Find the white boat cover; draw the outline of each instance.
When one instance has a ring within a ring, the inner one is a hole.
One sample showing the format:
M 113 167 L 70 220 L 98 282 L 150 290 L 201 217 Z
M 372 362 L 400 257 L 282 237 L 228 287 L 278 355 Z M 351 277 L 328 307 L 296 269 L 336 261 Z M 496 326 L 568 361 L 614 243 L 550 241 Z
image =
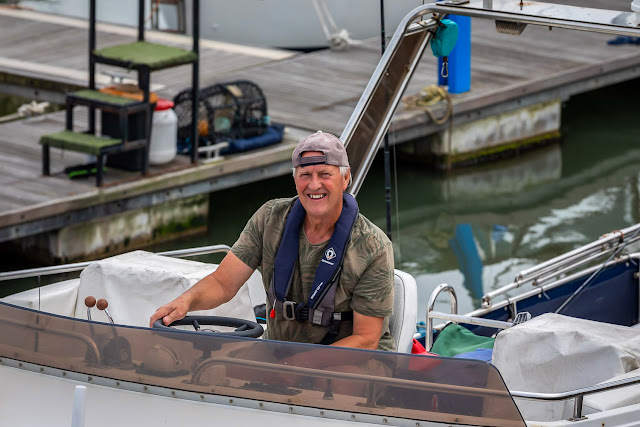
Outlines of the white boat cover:
M 583 402 L 585 409 L 590 409 L 594 411 L 605 411 L 631 405 L 640 404 L 640 384 L 639 384 L 591 395 L 585 396 Z M 640 368 L 615 377 L 602 382 L 607 382 L 635 377 L 640 377 Z
M 80 280 L 76 278 L 28 290 L 2 298 L 2 301 L 8 303 L 28 308 L 69 317 L 74 317 L 77 300 L 77 293 Z
M 509 390 L 547 393 L 568 391 L 594 385 L 628 373 L 640 367 L 640 334 L 637 329 L 574 318 L 548 313 L 499 333 L 496 338 L 493 354 L 493 364 L 499 369 Z M 565 402 L 541 402 L 517 399 L 517 403 L 525 419 L 539 421 L 552 421 L 570 417 L 573 407 L 573 400 Z M 606 395 L 594 395 L 585 400 L 591 408 L 600 410 L 623 406 L 629 401 L 640 401 L 640 390 L 636 388 L 624 388 L 618 393 L 610 393 Z
M 75 313 L 75 317 L 87 319 L 84 298 L 90 295 L 98 299 L 103 298 L 108 301 L 108 309 L 115 323 L 147 327 L 150 317 L 156 309 L 177 297 L 201 279 L 215 270 L 216 265 L 162 256 L 143 251 L 134 251 L 92 263 L 81 272 Z M 252 302 L 247 284 L 245 284 L 231 301 L 213 310 L 191 312 L 195 314 L 234 317 L 255 321 Z M 92 312 L 92 320 L 108 322 L 105 314 L 94 308 Z M 262 286 L 260 277 L 254 273 L 249 281 L 257 281 Z

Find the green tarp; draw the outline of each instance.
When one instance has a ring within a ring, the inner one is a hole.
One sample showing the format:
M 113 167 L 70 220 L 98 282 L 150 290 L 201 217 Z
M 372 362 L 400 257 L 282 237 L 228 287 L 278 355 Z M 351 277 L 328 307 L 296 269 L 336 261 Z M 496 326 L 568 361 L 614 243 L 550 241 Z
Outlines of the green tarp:
M 493 349 L 495 339 L 493 338 L 476 335 L 464 327 L 456 324 L 448 324 L 439 334 L 435 342 L 429 351 L 444 357 L 451 357 L 463 353 L 472 352 L 480 348 Z

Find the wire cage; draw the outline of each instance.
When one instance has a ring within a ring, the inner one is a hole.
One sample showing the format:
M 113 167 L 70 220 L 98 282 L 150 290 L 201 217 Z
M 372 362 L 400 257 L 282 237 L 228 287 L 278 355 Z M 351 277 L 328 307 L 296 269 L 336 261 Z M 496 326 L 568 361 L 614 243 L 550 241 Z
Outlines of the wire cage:
M 213 85 L 203 88 L 199 94 L 198 125 L 198 133 L 201 139 L 200 145 L 208 145 L 240 138 L 249 138 L 263 134 L 269 125 L 266 100 L 261 89 L 255 84 L 249 81 L 235 81 Z M 174 99 L 175 105 L 174 109 L 178 117 L 178 140 L 187 142 L 190 135 L 192 98 L 189 90 L 185 90 L 177 95 Z

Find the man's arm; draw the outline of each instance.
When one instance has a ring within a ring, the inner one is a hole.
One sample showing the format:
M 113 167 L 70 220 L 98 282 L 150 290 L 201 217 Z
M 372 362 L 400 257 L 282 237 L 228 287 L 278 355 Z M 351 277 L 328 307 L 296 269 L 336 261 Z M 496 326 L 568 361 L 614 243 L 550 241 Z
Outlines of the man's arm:
M 353 334 L 331 344 L 335 346 L 368 349 L 376 350 L 378 348 L 379 340 L 382 334 L 384 319 L 383 317 L 377 317 L 365 316 L 353 310 Z
M 231 252 L 229 252 L 222 261 L 216 271 L 201 280 L 173 301 L 157 309 L 150 319 L 150 328 L 157 319 L 162 319 L 164 324 L 168 325 L 174 321 L 184 318 L 189 311 L 202 310 L 214 308 L 231 300 L 242 286 L 249 278 L 254 271 Z

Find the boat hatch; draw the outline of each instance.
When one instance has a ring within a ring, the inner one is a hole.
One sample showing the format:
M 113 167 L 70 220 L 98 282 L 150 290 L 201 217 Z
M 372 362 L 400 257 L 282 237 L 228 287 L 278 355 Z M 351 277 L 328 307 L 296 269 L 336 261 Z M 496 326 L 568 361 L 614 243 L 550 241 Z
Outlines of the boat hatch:
M 218 334 L 159 330 L 106 324 L 47 314 L 0 302 L 0 357 L 87 375 L 164 388 L 332 410 L 424 421 L 490 426 L 525 426 L 522 418 L 496 368 L 488 363 L 471 360 L 440 358 L 263 340 L 227 337 Z

